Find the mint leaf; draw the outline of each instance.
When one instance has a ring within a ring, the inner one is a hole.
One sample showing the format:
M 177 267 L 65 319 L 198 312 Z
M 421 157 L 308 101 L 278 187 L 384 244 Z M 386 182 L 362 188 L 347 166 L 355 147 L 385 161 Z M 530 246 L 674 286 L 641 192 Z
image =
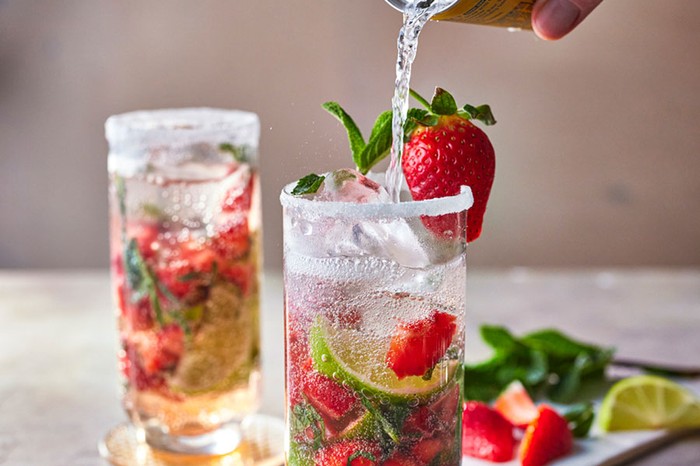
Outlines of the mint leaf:
M 554 329 L 545 329 L 539 331 L 533 332 L 522 337 L 522 342 L 530 347 L 539 349 L 553 355 L 564 357 L 576 357 L 579 353 L 586 352 L 595 352 L 601 349 L 595 346 L 582 343 L 571 338 Z
M 519 344 L 515 337 L 504 327 L 498 326 L 483 325 L 480 329 L 480 334 L 485 343 L 495 350 L 498 354 L 500 351 L 501 353 L 514 351 L 518 349 Z
M 564 412 L 563 416 L 569 423 L 569 427 L 575 438 L 582 438 L 587 436 L 591 427 L 595 416 L 594 412 L 593 403 L 587 402 L 571 406 L 568 410 Z
M 325 428 L 323 420 L 319 413 L 315 410 L 311 404 L 307 403 L 298 403 L 292 410 L 290 418 L 290 428 L 293 438 L 301 438 L 308 439 L 307 433 L 310 431 L 312 437 L 310 441 L 314 449 L 319 448 L 322 444 L 325 437 Z
M 489 105 L 483 105 L 476 107 L 467 104 L 457 113 L 461 116 L 468 119 L 475 119 L 480 121 L 486 125 L 489 126 L 496 124 L 496 121 L 491 110 Z
M 235 161 L 242 163 L 247 162 L 249 158 L 248 153 L 250 149 L 246 146 L 236 146 L 230 143 L 222 143 L 218 146 L 220 151 L 230 153 Z
M 301 195 L 312 194 L 317 192 L 321 184 L 324 180 L 326 176 L 322 176 L 311 173 L 311 174 L 301 178 L 293 189 L 291 195 Z
M 357 168 L 362 174 L 366 174 L 370 169 L 387 156 L 390 152 L 392 141 L 392 111 L 384 111 L 376 120 L 369 140 L 356 161 Z
M 430 107 L 432 112 L 438 115 L 454 115 L 457 111 L 457 105 L 455 99 L 450 93 L 443 89 L 438 87 L 435 91 Z
M 365 142 L 361 132 L 354 121 L 346 111 L 336 102 L 329 101 L 323 104 L 322 107 L 332 115 L 337 118 L 346 129 L 348 136 L 351 150 L 355 164 L 359 167 L 361 167 L 361 154 L 365 146 Z

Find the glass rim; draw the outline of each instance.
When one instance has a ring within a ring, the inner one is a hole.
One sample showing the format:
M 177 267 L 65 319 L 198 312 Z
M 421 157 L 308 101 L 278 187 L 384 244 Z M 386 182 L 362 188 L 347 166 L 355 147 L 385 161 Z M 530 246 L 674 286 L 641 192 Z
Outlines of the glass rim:
M 214 136 L 222 133 L 244 129 L 252 129 L 259 132 L 259 118 L 257 114 L 243 110 L 206 107 L 186 107 L 184 108 L 173 108 L 133 111 L 110 116 L 105 123 L 105 136 L 110 143 L 129 138 L 147 137 L 157 140 L 161 138 L 168 140 L 176 133 L 179 141 L 186 140 L 190 137 L 197 141 L 210 135 Z
M 329 201 L 316 201 L 304 196 L 297 196 L 290 194 L 297 182 L 285 185 L 280 195 L 280 202 L 283 208 L 298 208 L 317 218 L 407 218 L 423 216 L 434 216 L 457 213 L 467 210 L 472 207 L 474 200 L 471 188 L 467 186 L 462 186 L 459 193 L 455 195 L 418 201 L 404 201 L 397 203 L 360 203 Z

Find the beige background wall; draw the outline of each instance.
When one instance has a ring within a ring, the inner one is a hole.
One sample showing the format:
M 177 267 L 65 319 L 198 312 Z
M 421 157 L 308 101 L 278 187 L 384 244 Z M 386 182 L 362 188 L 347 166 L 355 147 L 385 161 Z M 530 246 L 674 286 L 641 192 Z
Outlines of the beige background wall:
M 202 105 L 248 109 L 260 113 L 263 126 L 261 146 L 267 264 L 279 267 L 281 260 L 281 223 L 277 195 L 282 184 L 307 173 L 350 164 L 343 131 L 319 107 L 324 100 L 339 99 L 365 128 L 389 105 L 400 16 L 380 0 L 62 0 L 0 0 L 0 267 L 68 267 L 103 266 L 107 263 L 106 152 L 102 124 L 107 115 L 134 109 Z M 607 0 L 572 36 L 556 44 L 539 41 L 531 34 L 445 23 L 433 24 L 424 32 L 415 71 L 414 87 L 428 95 L 436 83 L 452 91 L 460 101 L 491 104 L 500 123 L 489 131 L 497 151 L 497 175 L 483 237 L 471 247 L 471 263 L 477 265 L 537 265 L 560 266 L 625 265 L 700 266 L 700 3 L 696 0 Z

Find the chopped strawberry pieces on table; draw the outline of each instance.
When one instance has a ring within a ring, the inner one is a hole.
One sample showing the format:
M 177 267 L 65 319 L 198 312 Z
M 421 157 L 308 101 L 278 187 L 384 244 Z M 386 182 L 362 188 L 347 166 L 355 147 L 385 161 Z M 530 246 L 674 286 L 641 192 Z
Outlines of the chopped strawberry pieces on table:
M 519 428 L 525 428 L 540 415 L 538 410 L 524 386 L 519 381 L 515 381 L 508 386 L 499 396 L 494 403 L 494 408 L 514 425 Z
M 462 422 L 462 454 L 494 462 L 503 462 L 510 461 L 514 455 L 515 441 L 512 424 L 498 412 L 482 402 L 470 401 L 465 403 Z
M 566 420 L 553 409 L 545 404 L 538 407 L 539 416 L 528 425 L 519 450 L 519 456 L 522 466 L 544 466 L 553 460 L 569 454 L 573 448 L 573 437 Z

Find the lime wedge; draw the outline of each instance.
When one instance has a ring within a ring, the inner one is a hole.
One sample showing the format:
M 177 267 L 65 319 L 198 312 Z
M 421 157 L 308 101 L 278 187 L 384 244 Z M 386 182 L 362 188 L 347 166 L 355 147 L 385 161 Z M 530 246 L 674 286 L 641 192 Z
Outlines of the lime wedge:
M 613 386 L 604 398 L 598 414 L 598 424 L 603 431 L 660 429 L 665 428 L 671 429 L 700 427 L 700 400 L 694 394 L 684 387 L 667 379 L 657 376 L 643 375 L 624 379 Z
M 457 372 L 458 364 L 457 360 L 439 361 L 428 380 L 418 376 L 410 376 L 399 380 L 384 360 L 389 340 L 375 340 L 355 330 L 332 327 L 324 318 L 320 318 L 310 331 L 310 340 L 311 354 L 315 368 L 325 375 L 347 384 L 362 394 L 393 402 L 406 402 L 412 399 L 425 400 L 449 383 Z
M 217 284 L 211 288 L 209 298 L 205 303 L 202 321 L 191 340 L 186 343 L 185 351 L 170 381 L 170 389 L 190 395 L 229 390 L 238 385 L 245 383 L 255 365 L 255 332 L 254 321 L 257 310 L 255 303 L 243 300 L 234 286 L 227 284 Z

